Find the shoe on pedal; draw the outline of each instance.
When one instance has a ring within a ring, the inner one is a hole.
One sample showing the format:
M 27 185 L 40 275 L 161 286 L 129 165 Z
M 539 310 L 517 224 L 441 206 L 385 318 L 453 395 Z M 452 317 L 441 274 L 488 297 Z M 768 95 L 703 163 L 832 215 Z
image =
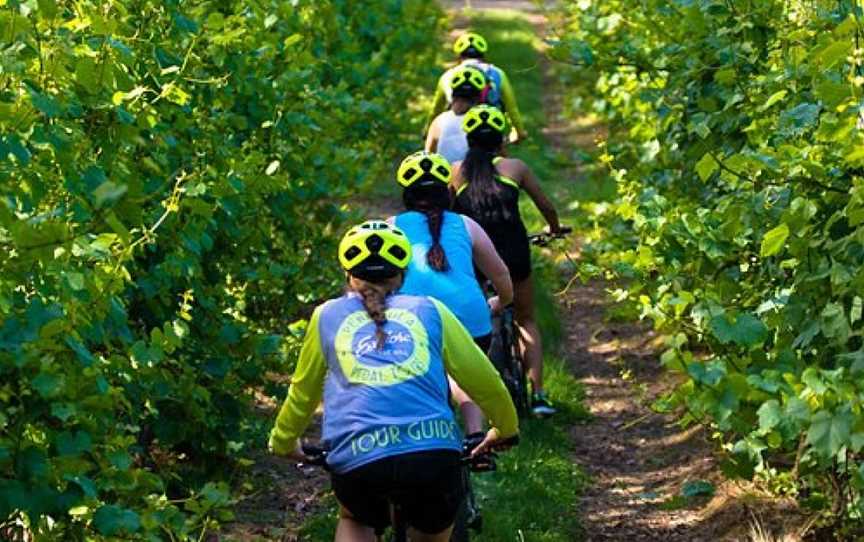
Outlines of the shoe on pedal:
M 557 413 L 557 410 L 553 407 L 551 403 L 543 392 L 532 394 L 531 405 L 531 411 L 534 416 L 541 417 L 548 417 Z

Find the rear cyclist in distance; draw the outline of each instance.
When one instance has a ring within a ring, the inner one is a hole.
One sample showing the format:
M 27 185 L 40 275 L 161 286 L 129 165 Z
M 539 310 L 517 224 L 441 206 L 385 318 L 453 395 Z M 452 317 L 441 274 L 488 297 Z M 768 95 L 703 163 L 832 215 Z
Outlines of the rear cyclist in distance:
M 489 350 L 492 328 L 490 310 L 496 313 L 513 302 L 513 289 L 508 270 L 485 231 L 473 219 L 449 211 L 450 203 L 449 183 L 451 170 L 446 160 L 439 154 L 420 151 L 405 158 L 398 169 L 397 181 L 403 188 L 403 201 L 406 211 L 388 220 L 405 233 L 412 247 L 413 257 L 408 267 L 400 293 L 433 297 L 448 307 L 484 352 Z M 468 436 L 473 437 L 483 429 L 483 412 L 455 382 L 451 382 L 451 390 L 455 401 L 459 404 Z M 498 295 L 489 299 L 488 303 L 475 277 L 475 264 L 480 271 L 490 279 Z
M 390 522 L 389 496 L 399 502 L 412 540 L 420 542 L 447 542 L 463 495 L 460 464 L 462 437 L 449 405 L 447 373 L 463 386 L 491 418 L 493 425 L 474 454 L 518 434 L 516 411 L 497 372 L 453 314 L 443 304 L 431 298 L 398 294 L 412 251 L 405 234 L 383 221 L 369 221 L 350 229 L 339 245 L 339 260 L 348 278 L 347 294 L 318 306 L 312 314 L 291 385 L 270 437 L 270 448 L 277 454 L 305 460 L 299 441 L 323 395 L 324 413 L 322 432 L 334 492 L 342 508 L 335 538 L 336 542 L 373 542 Z
M 426 151 L 439 153 L 450 163 L 463 160 L 468 150 L 467 138 L 462 126 L 464 114 L 472 107 L 480 103 L 481 93 L 486 86 L 486 77 L 479 69 L 469 66 L 459 66 L 448 82 L 452 92 L 452 101 L 448 110 L 437 116 L 432 123 L 428 131 L 425 146 Z
M 503 144 L 506 120 L 499 110 L 486 104 L 473 107 L 465 116 L 463 127 L 467 135 L 469 150 L 465 160 L 453 166 L 451 188 L 455 196 L 454 210 L 474 219 L 489 235 L 509 270 L 515 291 L 514 317 L 520 332 L 528 378 L 532 387 L 531 410 L 536 416 L 547 416 L 556 413 L 543 390 L 543 358 L 541 336 L 534 317 L 534 290 L 531 272 L 530 246 L 526 230 L 519 211 L 519 197 L 522 189 L 528 194 L 549 225 L 550 231 L 554 233 L 560 230 L 557 212 L 529 167 L 521 160 L 497 156 Z
M 513 142 L 528 138 L 512 86 L 504 70 L 486 61 L 485 56 L 488 50 L 488 44 L 482 36 L 474 32 L 468 32 L 459 36 L 454 43 L 453 50 L 458 57 L 459 64 L 447 71 L 439 78 L 431 112 L 428 119 L 427 126 L 442 112 L 446 110 L 448 106 L 452 101 L 452 89 L 449 82 L 461 67 L 470 66 L 480 69 L 486 77 L 488 85 L 481 98 L 482 102 L 497 107 L 509 117 L 510 123 L 515 130 L 516 136 Z

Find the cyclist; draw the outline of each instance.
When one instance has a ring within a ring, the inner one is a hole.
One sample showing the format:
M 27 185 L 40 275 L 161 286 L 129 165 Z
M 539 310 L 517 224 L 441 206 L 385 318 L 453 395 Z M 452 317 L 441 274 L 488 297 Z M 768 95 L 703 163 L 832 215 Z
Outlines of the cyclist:
M 348 277 L 347 294 L 318 306 L 312 316 L 288 394 L 270 436 L 270 448 L 277 454 L 305 460 L 299 441 L 323 395 L 323 441 L 330 450 L 327 459 L 335 495 L 342 506 L 335 541 L 370 541 L 390 523 L 389 499 L 397 501 L 416 541 L 447 541 L 462 497 L 460 458 L 461 436 L 448 403 L 447 373 L 451 375 L 475 398 L 494 423 L 483 442 L 474 450 L 475 454 L 519 431 L 515 409 L 496 371 L 452 313 L 443 304 L 431 298 L 397 294 L 411 256 L 411 247 L 403 232 L 385 222 L 371 220 L 351 229 L 339 244 L 339 260 Z
M 455 195 L 454 210 L 471 217 L 481 225 L 490 236 L 496 248 L 509 269 L 515 292 L 514 316 L 520 331 L 528 377 L 533 391 L 531 403 L 532 412 L 539 416 L 553 415 L 555 411 L 543 390 L 542 357 L 541 336 L 534 317 L 534 292 L 531 277 L 530 248 L 526 230 L 519 213 L 519 196 L 522 189 L 528 194 L 549 225 L 551 232 L 561 230 L 556 210 L 542 190 L 536 177 L 529 167 L 519 159 L 496 157 L 502 146 L 506 122 L 504 115 L 496 108 L 486 105 L 477 105 L 464 116 L 463 127 L 467 135 L 469 150 L 464 161 L 454 165 L 451 186 Z
M 527 139 L 528 134 L 524 126 L 513 89 L 505 72 L 500 68 L 485 61 L 485 55 L 488 50 L 488 44 L 482 36 L 474 32 L 468 32 L 459 36 L 454 43 L 453 50 L 459 59 L 459 64 L 455 67 L 448 70 L 439 78 L 431 112 L 427 123 L 427 127 L 431 125 L 432 120 L 447 109 L 447 104 L 452 101 L 451 88 L 449 82 L 459 68 L 468 65 L 478 68 L 486 75 L 488 86 L 482 101 L 505 111 L 516 133 L 515 141 Z
M 465 327 L 484 352 L 489 351 L 492 330 L 490 309 L 496 313 L 513 301 L 513 289 L 508 270 L 485 231 L 472 219 L 449 211 L 450 197 L 448 186 L 451 169 L 442 155 L 420 151 L 405 158 L 398 169 L 397 181 L 403 188 L 403 200 L 406 211 L 389 220 L 405 233 L 412 246 L 413 257 L 408 267 L 400 293 L 414 295 L 429 295 L 447 306 Z M 466 431 L 469 437 L 474 436 L 482 430 L 484 420 L 481 410 L 456 383 L 451 381 L 452 397 L 460 406 Z M 474 264 L 491 281 L 498 295 L 489 299 L 488 305 L 482 290 L 475 279 Z
M 486 86 L 486 77 L 479 69 L 469 66 L 458 66 L 450 79 L 448 83 L 452 93 L 452 101 L 448 110 L 437 116 L 432 123 L 428 131 L 425 146 L 425 151 L 438 152 L 450 163 L 464 159 L 468 149 L 467 139 L 462 127 L 463 116 L 472 107 L 480 103 L 481 93 Z

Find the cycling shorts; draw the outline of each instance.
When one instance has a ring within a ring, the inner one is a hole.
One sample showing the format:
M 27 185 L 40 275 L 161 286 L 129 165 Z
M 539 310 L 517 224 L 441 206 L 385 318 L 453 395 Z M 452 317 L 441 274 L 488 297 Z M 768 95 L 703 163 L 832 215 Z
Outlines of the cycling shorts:
M 422 533 L 435 534 L 442 532 L 453 524 L 464 495 L 460 462 L 461 453 L 453 450 L 432 450 L 386 457 L 341 474 L 332 473 L 332 487 L 339 502 L 349 511 L 356 521 L 374 528 L 379 535 L 391 523 L 390 512 L 390 502 L 400 505 L 404 522 Z
M 483 352 L 483 353 L 488 355 L 492 342 L 492 333 L 478 337 L 474 337 L 473 340 L 477 345 Z

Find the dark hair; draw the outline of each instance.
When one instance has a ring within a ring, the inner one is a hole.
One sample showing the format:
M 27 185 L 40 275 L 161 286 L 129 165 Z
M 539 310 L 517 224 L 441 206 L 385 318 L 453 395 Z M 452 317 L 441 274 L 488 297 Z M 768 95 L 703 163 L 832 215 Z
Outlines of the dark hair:
M 475 59 L 480 59 L 484 58 L 484 54 L 472 46 L 473 47 L 469 47 L 460 54 L 460 58 L 464 59 L 468 58 Z
M 468 184 L 464 191 L 467 196 L 471 208 L 477 211 L 478 215 L 487 216 L 499 216 L 504 220 L 511 220 L 510 211 L 500 203 L 500 194 L 501 188 L 496 179 L 498 174 L 493 161 L 497 152 L 503 141 L 503 134 L 491 128 L 482 127 L 467 135 L 469 150 L 461 165 L 462 176 Z
M 433 242 L 426 256 L 428 265 L 436 271 L 443 272 L 449 270 L 450 266 L 440 240 L 444 217 L 444 211 L 450 207 L 450 194 L 447 186 L 439 181 L 433 181 L 429 184 L 423 184 L 417 183 L 406 188 L 403 192 L 403 203 L 407 209 L 423 213 L 426 217 L 427 223 Z

